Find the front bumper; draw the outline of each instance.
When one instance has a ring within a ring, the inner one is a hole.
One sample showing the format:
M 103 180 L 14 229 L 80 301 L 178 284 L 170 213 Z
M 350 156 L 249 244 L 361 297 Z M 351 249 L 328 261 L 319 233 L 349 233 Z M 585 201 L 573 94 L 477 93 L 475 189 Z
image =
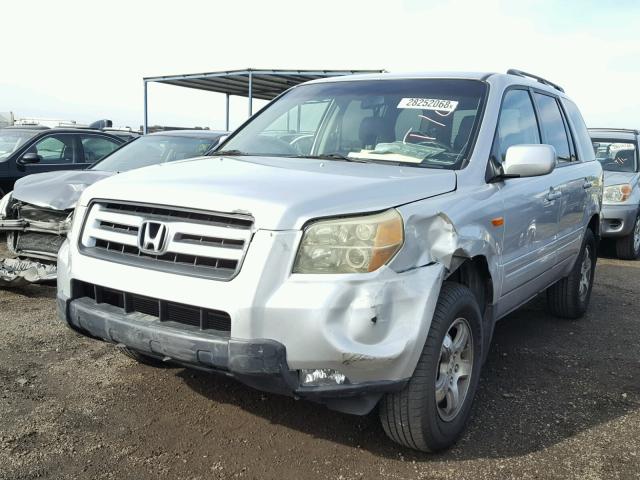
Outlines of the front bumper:
M 16 287 L 36 283 L 40 283 L 52 281 L 56 280 L 56 264 L 42 263 L 34 260 L 10 258 L 0 259 L 0 286 L 7 287 Z
M 199 331 L 190 331 L 165 325 L 142 314 L 126 313 L 122 309 L 106 304 L 98 304 L 90 298 L 68 299 L 58 295 L 57 300 L 58 315 L 70 328 L 84 335 L 133 349 L 137 351 L 189 367 L 221 373 L 232 377 L 251 387 L 268 392 L 299 397 L 326 404 L 331 408 L 348 413 L 366 414 L 373 408 L 383 393 L 402 389 L 408 380 L 366 382 L 355 385 L 347 384 L 331 386 L 309 387 L 300 385 L 298 372 L 290 368 L 287 363 L 285 346 L 275 341 L 266 339 L 248 340 L 236 339 Z
M 607 238 L 623 237 L 629 235 L 633 230 L 638 213 L 638 205 L 618 205 L 604 204 L 602 207 L 602 224 L 601 237 Z
M 0 224 L 0 232 L 6 233 L 6 248 L 9 258 L 0 258 L 0 286 L 8 286 L 12 287 L 52 281 L 56 281 L 56 262 L 58 249 L 65 237 L 69 225 L 65 222 L 48 222 L 28 221 L 24 219 L 1 219 Z
M 159 356 L 166 356 L 186 365 L 224 372 L 258 388 L 309 398 L 316 396 L 335 399 L 346 396 L 359 396 L 388 391 L 403 385 L 412 375 L 424 346 L 445 272 L 444 265 L 435 263 L 398 273 L 387 266 L 369 274 L 319 275 L 291 274 L 292 252 L 296 252 L 300 231 L 275 232 L 259 230 L 255 233 L 241 270 L 232 281 L 221 281 L 147 269 L 102 260 L 84 255 L 78 250 L 74 233 L 61 248 L 58 259 L 58 293 L 61 304 L 61 316 L 74 328 L 85 334 Z M 225 312 L 231 320 L 227 339 L 217 338 L 202 330 L 145 321 L 103 304 L 86 303 L 88 297 L 74 298 L 73 281 L 85 282 L 106 288 L 198 308 Z M 306 369 L 333 369 L 345 375 L 350 384 L 331 387 L 301 387 L 298 383 L 298 371 Z M 249 360 L 245 354 L 238 357 L 235 350 L 241 343 L 258 355 Z M 259 379 L 267 378 L 269 386 L 255 379 L 255 373 L 245 368 L 247 364 L 261 365 Z M 275 363 L 258 358 L 267 352 L 285 356 Z M 352 406 L 337 407 L 333 401 L 330 407 L 355 413 Z

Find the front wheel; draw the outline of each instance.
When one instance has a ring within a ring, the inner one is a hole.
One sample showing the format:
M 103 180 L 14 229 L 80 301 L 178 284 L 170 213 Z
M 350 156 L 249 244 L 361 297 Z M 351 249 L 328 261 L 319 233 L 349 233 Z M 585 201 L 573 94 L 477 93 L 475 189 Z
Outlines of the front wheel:
M 379 410 L 381 422 L 386 434 L 397 443 L 421 451 L 432 452 L 448 448 L 459 438 L 466 426 L 478 384 L 482 358 L 482 328 L 480 309 L 472 292 L 466 287 L 459 284 L 446 282 L 442 288 L 425 345 L 413 375 L 404 390 L 387 394 L 382 400 Z
M 589 302 L 593 284 L 597 256 L 595 236 L 591 230 L 587 229 L 585 233 L 581 250 L 570 274 L 547 289 L 547 306 L 550 313 L 559 317 L 571 319 L 576 319 L 582 317 L 587 309 Z
M 637 260 L 640 256 L 640 212 L 635 220 L 635 222 L 632 231 L 626 236 L 617 240 L 616 243 L 616 254 L 618 258 L 625 260 Z

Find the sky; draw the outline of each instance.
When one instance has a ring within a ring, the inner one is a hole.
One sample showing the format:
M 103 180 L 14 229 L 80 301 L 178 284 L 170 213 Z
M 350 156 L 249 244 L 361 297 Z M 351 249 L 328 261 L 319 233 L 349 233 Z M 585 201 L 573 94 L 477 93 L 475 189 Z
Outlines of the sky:
M 340 0 L 126 1 L 89 2 L 85 0 L 31 1 L 6 0 L 1 7 L 0 112 L 13 111 L 17 117 L 42 117 L 74 120 L 84 123 L 108 117 L 117 125 L 140 126 L 143 115 L 143 77 L 250 68 L 331 69 L 385 69 L 389 71 L 483 71 L 504 72 L 511 67 L 533 72 L 560 84 L 579 106 L 589 127 L 640 127 L 640 1 L 544 0 L 455 0 L 438 2 L 429 0 Z M 149 124 L 224 128 L 224 95 L 152 83 L 149 88 Z M 247 117 L 247 99 L 231 97 L 231 127 L 239 125 Z

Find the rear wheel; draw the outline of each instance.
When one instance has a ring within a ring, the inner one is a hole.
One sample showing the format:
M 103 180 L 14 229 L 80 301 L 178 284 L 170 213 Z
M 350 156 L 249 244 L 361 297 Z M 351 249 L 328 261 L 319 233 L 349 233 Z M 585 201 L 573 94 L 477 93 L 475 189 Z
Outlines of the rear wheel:
M 633 228 L 629 235 L 619 239 L 616 242 L 616 254 L 618 258 L 625 260 L 637 260 L 640 256 L 640 212 L 635 220 Z
M 443 285 L 427 339 L 413 375 L 408 384 L 402 391 L 387 394 L 382 400 L 379 410 L 382 425 L 387 435 L 397 443 L 413 449 L 429 452 L 445 449 L 455 443 L 466 427 L 479 379 L 482 357 L 481 313 L 473 293 L 466 286 L 448 282 Z
M 596 262 L 596 243 L 594 233 L 588 228 L 585 233 L 581 251 L 570 274 L 547 289 L 547 306 L 551 314 L 562 318 L 575 319 L 582 317 L 587 309 L 589 302 L 593 284 Z

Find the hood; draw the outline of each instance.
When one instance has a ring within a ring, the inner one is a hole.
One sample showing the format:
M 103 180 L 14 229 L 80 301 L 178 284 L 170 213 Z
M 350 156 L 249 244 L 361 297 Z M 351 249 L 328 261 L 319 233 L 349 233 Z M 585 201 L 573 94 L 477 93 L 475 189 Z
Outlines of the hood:
M 639 172 L 620 172 L 610 171 L 604 170 L 604 185 L 607 186 L 622 184 L 627 183 L 632 183 L 634 179 L 637 179 Z
M 291 158 L 257 157 L 206 157 L 151 166 L 126 172 L 100 182 L 87 189 L 80 200 L 85 206 L 93 199 L 108 199 L 193 208 L 222 212 L 251 214 L 255 220 L 256 227 L 274 230 L 299 229 L 308 220 L 321 217 L 378 211 L 451 191 L 456 188 L 456 176 L 453 171 L 400 166 Z
M 55 171 L 29 175 L 18 180 L 15 184 L 13 192 L 13 198 L 37 206 L 61 210 L 65 210 L 74 208 L 83 191 L 90 185 L 102 179 L 112 176 L 114 172 L 94 170 L 76 170 L 74 171 Z

